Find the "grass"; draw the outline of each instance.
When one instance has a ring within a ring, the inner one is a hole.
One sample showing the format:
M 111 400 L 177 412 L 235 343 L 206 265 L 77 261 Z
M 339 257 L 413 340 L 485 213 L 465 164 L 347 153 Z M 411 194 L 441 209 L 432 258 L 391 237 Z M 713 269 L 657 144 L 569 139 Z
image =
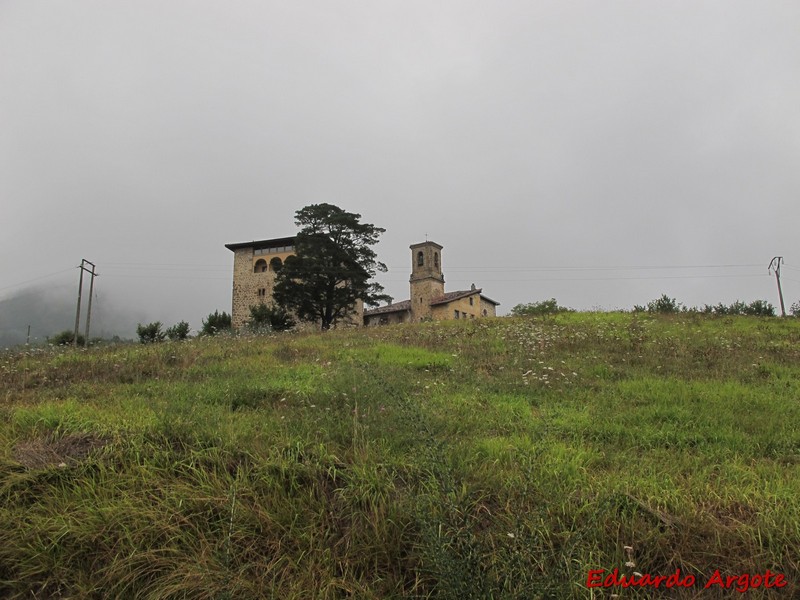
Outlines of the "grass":
M 572 598 L 731 597 L 731 590 L 701 588 L 717 568 L 724 575 L 776 571 L 790 582 L 787 588 L 748 591 L 750 598 L 793 597 L 800 575 L 800 322 L 791 319 L 567 313 L 549 317 L 448 322 L 310 334 L 192 340 L 188 342 L 87 349 L 34 349 L 0 354 L 0 596 L 14 598 Z M 687 590 L 586 589 L 590 568 L 654 574 L 692 573 L 699 583 Z

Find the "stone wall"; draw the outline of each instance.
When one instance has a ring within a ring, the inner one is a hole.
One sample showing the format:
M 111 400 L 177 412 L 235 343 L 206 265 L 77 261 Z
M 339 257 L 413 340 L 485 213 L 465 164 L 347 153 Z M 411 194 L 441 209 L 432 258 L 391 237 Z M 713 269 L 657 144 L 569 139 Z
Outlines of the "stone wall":
M 440 304 L 432 307 L 432 318 L 435 320 L 451 320 L 456 318 L 455 311 L 459 313 L 459 318 L 477 318 L 481 316 L 480 297 L 480 293 L 476 293 L 444 304 Z M 469 303 L 471 298 L 472 304 Z
M 250 307 L 262 303 L 271 304 L 275 280 L 275 272 L 270 262 L 274 258 L 278 258 L 283 262 L 294 253 L 288 252 L 254 255 L 253 247 L 235 249 L 234 254 L 233 285 L 232 298 L 232 326 L 235 331 L 245 325 L 250 316 Z M 256 264 L 260 259 L 266 263 L 266 271 L 255 272 Z
M 480 315 L 488 317 L 496 317 L 496 305 L 490 302 L 480 299 Z
M 364 325 L 368 326 L 389 325 L 403 323 L 411 321 L 409 311 L 405 310 L 368 316 L 364 320 Z

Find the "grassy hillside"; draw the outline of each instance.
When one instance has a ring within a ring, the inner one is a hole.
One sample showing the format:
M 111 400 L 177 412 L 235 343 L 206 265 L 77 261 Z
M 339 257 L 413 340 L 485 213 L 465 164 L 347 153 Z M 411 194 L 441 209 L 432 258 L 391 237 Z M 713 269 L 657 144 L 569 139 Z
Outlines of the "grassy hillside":
M 702 589 L 717 569 L 723 576 L 778 572 L 790 582 L 786 588 L 752 589 L 746 597 L 792 598 L 800 581 L 800 320 L 611 314 L 566 314 L 548 318 L 478 320 L 299 335 L 220 339 L 84 350 L 38 350 L 0 355 L 0 596 L 14 598 L 560 598 L 655 597 L 654 590 L 586 588 L 590 569 L 657 575 L 692 574 L 697 581 L 692 588 L 661 590 L 666 597 L 721 598 L 739 594 L 716 585 Z

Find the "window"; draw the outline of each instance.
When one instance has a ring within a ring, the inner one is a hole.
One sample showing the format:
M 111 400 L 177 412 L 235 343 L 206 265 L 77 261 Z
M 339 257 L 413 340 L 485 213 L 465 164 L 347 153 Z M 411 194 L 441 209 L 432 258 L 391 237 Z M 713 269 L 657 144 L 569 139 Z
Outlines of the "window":
M 419 251 L 417 255 L 417 266 L 424 266 L 424 255 L 422 251 Z
M 469 301 L 470 306 L 473 306 L 474 304 L 474 299 L 475 298 L 471 297 L 470 296 Z
M 472 313 L 470 316 L 470 319 L 474 319 L 475 317 L 474 313 L 473 315 Z
M 254 272 L 259 273 L 266 272 L 267 270 L 267 264 L 265 260 L 264 259 L 261 259 L 257 260 L 254 266 Z
M 482 313 L 484 317 L 488 315 L 488 313 L 486 309 L 483 309 Z
M 454 313 L 454 317 L 455 319 L 459 319 L 460 318 L 460 314 L 458 310 L 455 310 Z
M 280 258 L 276 257 L 275 257 L 271 259 L 270 264 L 270 268 L 271 268 L 273 272 L 279 272 L 282 268 L 283 264 Z
M 266 289 L 264 288 L 259 288 L 258 291 L 258 295 L 260 298 L 264 298 L 266 295 Z
M 438 252 L 435 252 L 434 255 L 434 265 L 437 269 L 439 266 L 439 257 Z
M 294 252 L 294 245 L 289 245 L 287 246 L 271 247 L 254 249 L 254 255 L 259 255 L 289 252 Z

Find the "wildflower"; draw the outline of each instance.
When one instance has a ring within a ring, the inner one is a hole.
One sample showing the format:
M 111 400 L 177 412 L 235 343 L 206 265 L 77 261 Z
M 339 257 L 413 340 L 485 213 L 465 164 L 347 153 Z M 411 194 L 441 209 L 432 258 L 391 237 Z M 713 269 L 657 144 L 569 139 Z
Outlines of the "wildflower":
M 626 567 L 631 568 L 635 567 L 636 566 L 634 562 L 632 561 L 627 561 L 625 564 Z
M 508 532 L 507 535 L 508 537 L 513 539 L 514 537 L 515 539 L 515 534 L 511 532 Z

